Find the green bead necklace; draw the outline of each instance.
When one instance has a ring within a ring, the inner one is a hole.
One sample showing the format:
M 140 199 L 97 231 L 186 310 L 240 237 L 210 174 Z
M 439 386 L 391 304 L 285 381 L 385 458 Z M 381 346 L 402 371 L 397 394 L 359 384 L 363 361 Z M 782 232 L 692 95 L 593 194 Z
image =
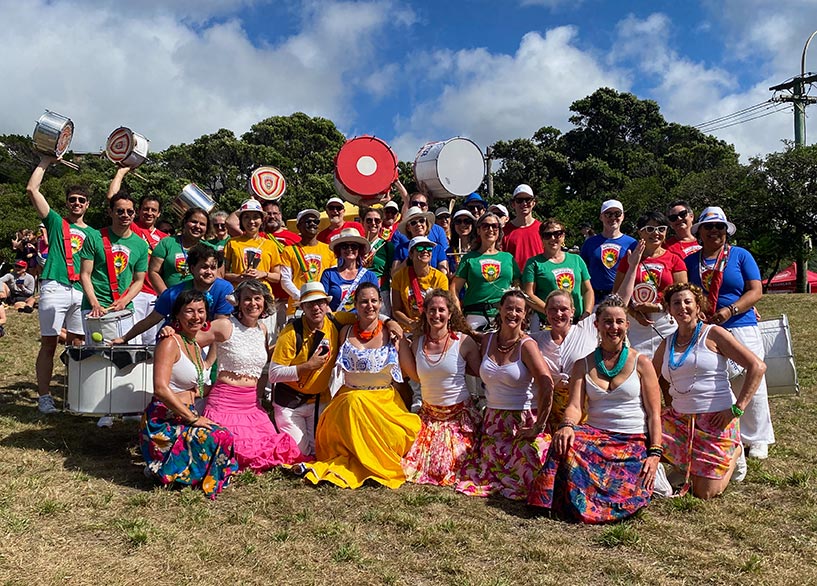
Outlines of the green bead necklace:
M 201 357 L 200 349 L 195 339 L 191 339 L 181 333 L 179 334 L 185 344 L 185 352 L 192 363 L 193 362 L 197 375 L 197 388 L 199 397 L 204 397 L 204 387 L 205 387 L 203 363 Z M 191 353 L 190 348 L 191 345 L 198 350 Z
M 605 364 L 601 347 L 597 347 L 594 353 L 594 357 L 597 369 L 608 378 L 612 379 L 622 371 L 626 363 L 629 352 L 629 347 L 625 344 L 620 351 L 618 360 L 612 368 L 608 369 Z

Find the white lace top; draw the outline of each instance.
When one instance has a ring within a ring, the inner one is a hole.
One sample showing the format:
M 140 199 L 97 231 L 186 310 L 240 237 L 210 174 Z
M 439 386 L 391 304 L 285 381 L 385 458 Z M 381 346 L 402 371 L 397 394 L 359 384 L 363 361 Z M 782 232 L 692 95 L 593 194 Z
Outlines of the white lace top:
M 388 387 L 393 379 L 398 382 L 403 382 L 396 347 L 391 344 L 372 349 L 358 348 L 352 345 L 347 339 L 342 346 L 339 352 L 340 365 L 344 372 L 344 385 L 353 389 L 376 389 Z
M 267 353 L 266 338 L 260 326 L 250 327 L 245 326 L 234 317 L 229 317 L 230 321 L 233 327 L 230 337 L 218 345 L 217 356 L 219 372 L 225 371 L 240 375 L 256 378 L 260 378 L 267 361 Z

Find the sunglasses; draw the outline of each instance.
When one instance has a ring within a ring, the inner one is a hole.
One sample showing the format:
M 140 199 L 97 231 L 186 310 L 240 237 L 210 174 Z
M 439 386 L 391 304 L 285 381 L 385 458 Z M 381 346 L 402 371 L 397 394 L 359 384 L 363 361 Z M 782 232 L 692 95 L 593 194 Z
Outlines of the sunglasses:
M 213 226 L 213 228 L 219 230 L 224 229 L 228 228 L 227 227 L 226 223 L 214 223 Z
M 415 219 L 408 222 L 408 226 L 415 227 L 413 226 L 420 225 L 425 225 L 426 223 L 426 219 L 422 218 L 418 218 L 420 219 Z
M 467 218 L 458 218 L 453 222 L 457 225 L 472 225 L 474 221 Z
M 327 208 L 327 211 L 336 212 L 343 211 L 344 209 L 344 207 L 340 206 L 331 206 Z
M 533 205 L 534 198 L 516 198 L 512 201 L 516 204 L 521 205 Z
M 620 211 L 608 211 L 603 214 L 606 218 L 613 219 L 613 218 L 617 219 L 622 217 L 623 213 Z
M 353 243 L 343 243 L 338 246 L 342 250 L 346 250 L 346 249 L 355 251 L 359 250 L 359 244 Z
M 398 212 L 398 210 L 391 208 L 384 208 L 384 214 L 396 215 Z
M 87 198 L 83 197 L 75 196 L 71 196 L 67 198 L 68 203 L 72 204 L 76 203 L 83 204 L 87 202 Z
M 487 231 L 489 230 L 498 231 L 500 227 L 501 226 L 497 223 L 484 223 L 480 225 L 480 228 Z
M 678 220 L 686 218 L 689 214 L 690 212 L 687 210 L 683 210 L 679 212 L 674 214 L 669 214 L 668 217 L 669 221 L 674 222 L 678 221 Z
M 135 214 L 135 210 L 131 209 L 126 209 L 120 208 L 115 210 L 116 215 L 121 216 L 134 216 Z
M 319 219 L 311 218 L 307 218 L 301 221 L 305 224 L 311 224 L 316 225 L 320 224 L 320 220 Z
M 565 235 L 565 230 L 557 230 L 555 231 L 546 231 L 541 233 L 541 237 L 545 240 L 552 239 L 559 239 Z
M 469 205 L 465 208 L 472 212 L 477 211 L 475 212 L 480 212 L 485 210 L 485 207 L 477 204 L 478 205 Z
M 427 245 L 417 245 L 412 249 L 418 253 L 432 252 L 433 248 L 433 246 Z
M 711 222 L 707 223 L 701 224 L 701 227 L 710 230 L 716 230 L 720 231 L 722 230 L 726 230 L 727 226 L 724 222 Z
M 654 226 L 648 225 L 640 228 L 639 230 L 648 233 L 646 234 L 651 234 L 655 233 L 664 234 L 667 232 L 668 227 L 664 225 Z
M 369 224 L 378 224 L 382 223 L 382 219 L 378 218 L 365 218 L 365 222 Z
M 410 203 L 410 207 L 416 207 L 425 208 L 429 207 L 427 202 L 415 201 L 411 201 Z

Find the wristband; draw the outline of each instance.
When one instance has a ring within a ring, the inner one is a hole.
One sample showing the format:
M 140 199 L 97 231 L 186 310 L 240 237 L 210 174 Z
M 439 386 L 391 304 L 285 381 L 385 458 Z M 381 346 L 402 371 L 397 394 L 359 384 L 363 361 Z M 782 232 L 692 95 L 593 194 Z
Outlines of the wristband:
M 568 427 L 575 431 L 575 424 L 569 421 L 564 421 L 558 426 L 557 430 L 560 430 Z
M 730 308 L 731 315 L 734 316 L 738 314 L 739 313 L 739 309 L 737 305 L 735 304 L 733 304 Z
M 735 403 L 731 407 L 731 411 L 734 417 L 740 417 L 744 414 L 744 410 L 740 409 Z

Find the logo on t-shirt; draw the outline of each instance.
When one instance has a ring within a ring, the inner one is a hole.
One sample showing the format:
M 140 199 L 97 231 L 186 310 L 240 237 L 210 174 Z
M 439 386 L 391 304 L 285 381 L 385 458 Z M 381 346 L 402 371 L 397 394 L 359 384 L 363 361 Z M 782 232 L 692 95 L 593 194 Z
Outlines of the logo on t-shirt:
M 480 259 L 481 274 L 487 282 L 491 282 L 497 280 L 501 273 L 501 263 L 498 261 L 490 259 Z
M 117 244 L 112 244 L 111 249 L 113 257 L 113 265 L 117 276 L 123 272 L 127 266 L 129 261 L 130 249 L 123 245 Z
M 600 248 L 601 258 L 602 262 L 606 268 L 611 269 L 617 265 L 619 259 L 621 247 L 617 244 L 607 242 L 602 244 Z
M 86 238 L 86 234 L 82 231 L 76 228 L 70 228 L 70 239 L 73 256 L 77 254 L 82 250 L 83 245 Z
M 661 278 L 664 270 L 664 265 L 657 263 L 643 263 L 639 270 L 640 270 L 641 281 L 645 283 L 650 283 L 654 285 L 661 282 Z
M 304 257 L 307 275 L 306 276 L 307 280 L 313 281 L 319 279 L 322 271 L 322 257 L 318 254 L 306 254 Z
M 174 266 L 177 273 L 185 277 L 189 275 L 189 269 L 186 256 L 183 252 L 181 253 L 175 253 L 175 259 Z
M 710 290 L 711 283 L 714 275 L 715 271 L 710 269 L 708 269 L 702 272 L 701 277 L 702 289 L 707 292 Z
M 262 256 L 262 251 L 260 248 L 250 247 L 246 247 L 243 251 L 244 266 L 248 269 L 254 269 L 258 267 L 260 263 Z
M 552 270 L 552 271 L 557 287 L 562 290 L 572 292 L 575 286 L 575 277 L 571 268 L 558 268 Z

